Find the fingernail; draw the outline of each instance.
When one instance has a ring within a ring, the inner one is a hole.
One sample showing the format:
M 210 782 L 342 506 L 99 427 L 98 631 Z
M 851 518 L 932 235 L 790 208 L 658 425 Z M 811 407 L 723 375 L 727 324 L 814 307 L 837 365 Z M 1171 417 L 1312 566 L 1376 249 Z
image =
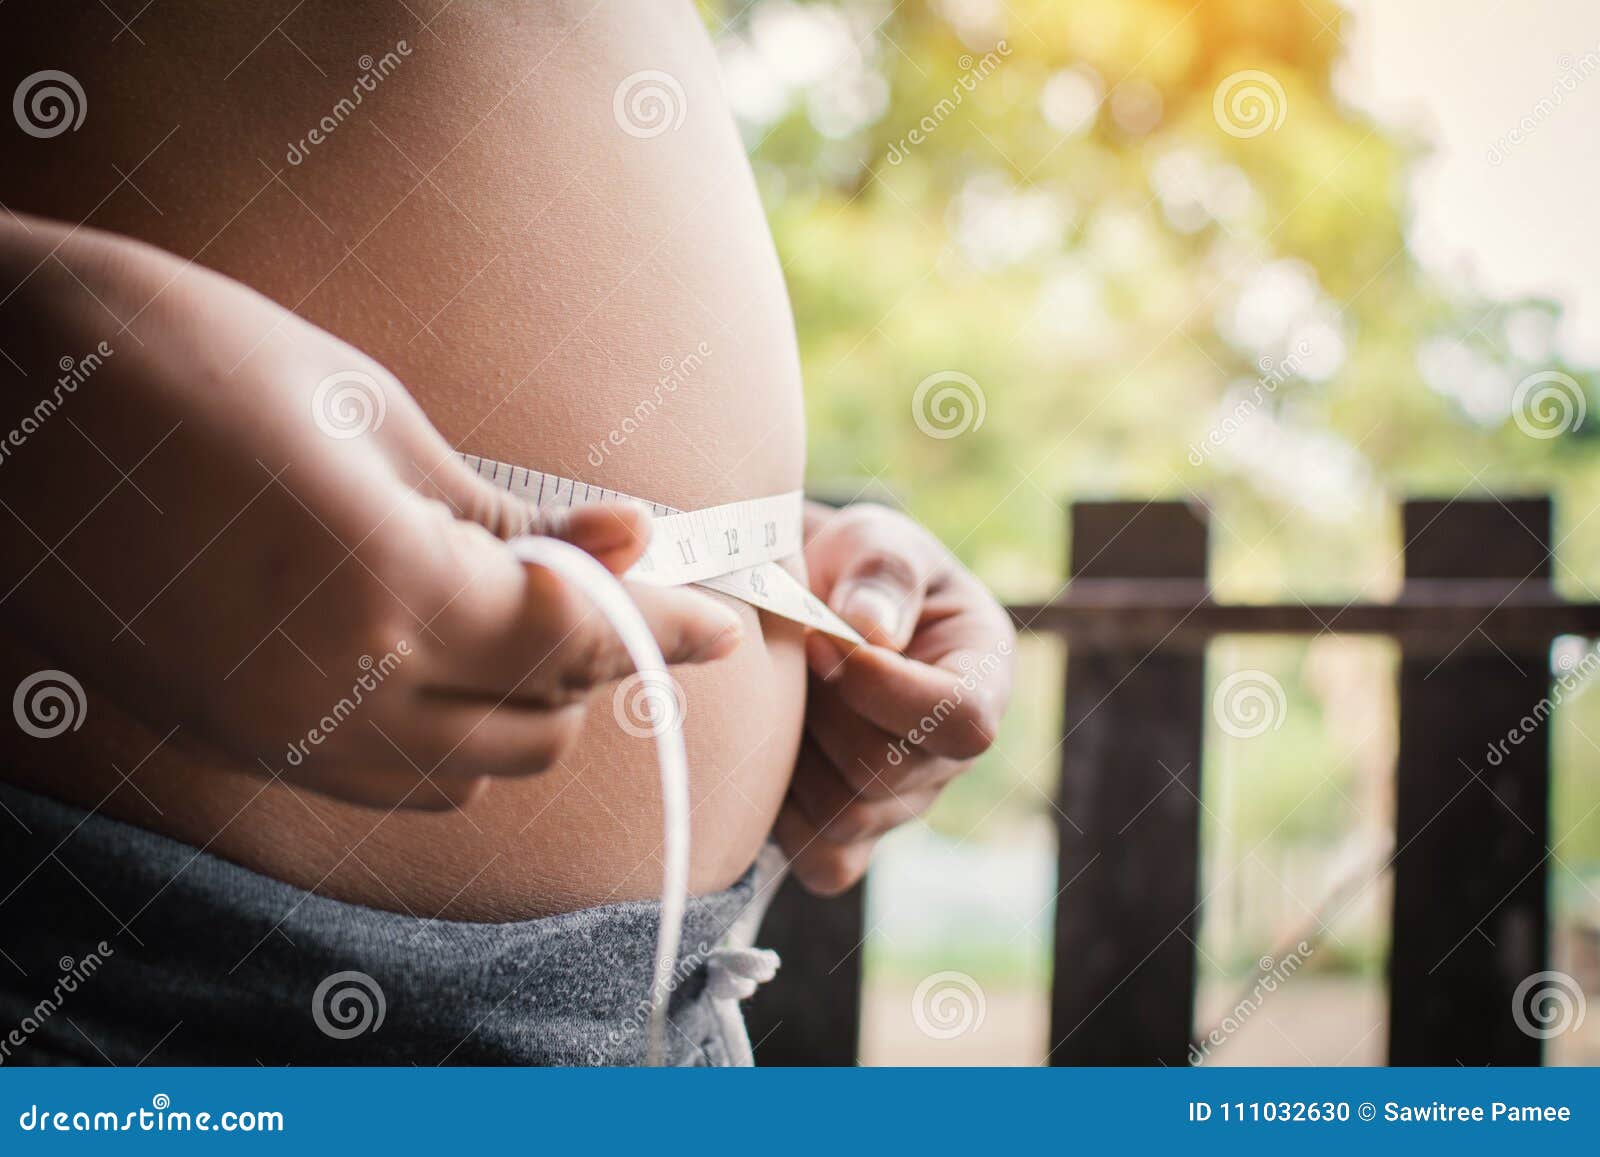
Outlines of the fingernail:
M 647 503 L 633 498 L 622 498 L 615 501 L 614 505 L 633 512 L 641 517 L 647 531 L 653 526 L 654 511 Z
M 849 589 L 837 605 L 841 616 L 871 641 L 890 642 L 898 638 L 898 626 L 901 615 L 901 600 L 892 589 L 880 584 L 862 582 Z
M 621 516 L 631 514 L 637 517 L 647 530 L 651 527 L 653 516 L 651 509 L 644 503 L 633 499 L 622 499 L 609 502 L 597 509 L 604 511 L 608 515 L 611 524 L 629 528 L 631 534 L 632 528 L 628 521 Z
M 612 549 L 631 544 L 634 537 L 632 528 L 625 520 L 608 513 L 608 517 L 586 519 L 578 544 L 584 546 L 592 552 Z

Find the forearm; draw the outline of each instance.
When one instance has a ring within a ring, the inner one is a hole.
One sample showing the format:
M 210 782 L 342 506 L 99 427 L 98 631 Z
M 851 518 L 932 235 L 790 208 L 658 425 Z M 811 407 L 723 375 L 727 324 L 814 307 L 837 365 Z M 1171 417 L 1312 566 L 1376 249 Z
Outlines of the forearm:
M 525 567 L 493 537 L 495 529 L 559 536 L 624 571 L 641 552 L 649 523 L 642 512 L 600 505 L 558 515 L 536 510 L 467 469 L 394 376 L 369 356 L 224 276 L 122 239 L 14 220 L 0 243 L 0 274 L 16 285 L 0 309 L 0 341 L 16 347 L 5 419 L 19 431 L 0 469 L 0 626 L 164 735 L 180 729 L 255 771 L 327 710 L 326 683 L 394 649 L 408 656 L 365 705 L 371 728 L 348 727 L 281 773 L 356 802 L 429 807 L 467 799 L 487 775 L 523 775 L 544 768 L 577 741 L 589 692 L 632 668 L 628 655 L 582 597 L 550 572 Z M 634 596 L 671 662 L 712 661 L 738 645 L 734 613 L 691 591 L 639 589 Z M 370 407 L 369 421 L 342 425 L 338 389 Z
M 244 617 L 202 620 L 193 611 L 224 564 L 253 578 L 247 586 L 231 584 L 224 597 L 282 616 L 314 578 L 285 582 L 293 563 L 266 549 L 297 525 L 302 537 L 319 532 L 288 491 L 272 482 L 295 458 L 280 401 L 227 372 L 268 335 L 270 321 L 242 316 L 237 324 L 195 325 L 199 299 L 251 292 L 143 244 L 39 219 L 6 218 L 0 230 L 0 335 L 7 384 L 0 407 L 0 592 L 0 627 L 63 667 L 110 686 L 136 712 L 161 700 L 198 712 L 209 680 L 192 680 L 190 696 L 174 695 L 182 657 L 220 643 L 241 657 L 260 641 L 258 628 Z M 200 640 L 200 630 L 223 632 L 220 639 Z
M 123 478 L 179 419 L 170 400 L 144 387 L 150 379 L 125 372 L 140 356 L 141 339 L 118 320 L 133 316 L 158 286 L 137 253 L 121 251 L 113 237 L 34 218 L 7 217 L 0 225 L 0 345 L 6 354 L 0 373 L 7 380 L 0 403 L 0 582 L 9 594 L 0 604 L 0 620 L 8 631 L 24 633 L 50 652 L 81 656 L 91 638 L 101 647 L 126 624 L 131 596 L 152 591 L 140 578 L 140 561 L 148 552 L 131 549 L 128 535 L 159 536 L 170 531 L 139 495 L 164 506 L 151 490 L 167 491 L 147 462 L 132 485 Z M 124 631 L 116 646 L 138 644 Z M 112 583 L 106 557 L 118 559 Z

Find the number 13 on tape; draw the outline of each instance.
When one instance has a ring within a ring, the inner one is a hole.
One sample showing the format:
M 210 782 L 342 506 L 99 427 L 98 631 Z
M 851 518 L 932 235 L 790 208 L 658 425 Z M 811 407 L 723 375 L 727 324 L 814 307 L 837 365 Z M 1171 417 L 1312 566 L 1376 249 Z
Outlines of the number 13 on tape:
M 479 476 L 538 506 L 573 506 L 621 499 L 645 505 L 653 513 L 653 534 L 647 551 L 625 577 L 632 580 L 659 585 L 695 584 L 741 600 L 762 609 L 852 643 L 862 644 L 862 637 L 777 563 L 783 559 L 800 554 L 803 546 L 803 495 L 798 491 L 688 511 L 562 477 L 464 454 L 463 459 Z

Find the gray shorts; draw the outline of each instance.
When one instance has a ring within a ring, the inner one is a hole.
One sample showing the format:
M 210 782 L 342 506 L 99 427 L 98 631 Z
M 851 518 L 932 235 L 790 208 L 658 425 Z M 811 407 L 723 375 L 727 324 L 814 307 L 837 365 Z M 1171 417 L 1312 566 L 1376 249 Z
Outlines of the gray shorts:
M 0 1064 L 488 1064 L 551 1065 L 640 1064 L 645 1057 L 650 979 L 659 905 L 629 902 L 521 922 L 494 924 L 415 918 L 320 897 L 161 836 L 0 782 Z M 749 1055 L 735 999 L 713 999 L 727 952 L 724 936 L 757 891 L 750 874 L 727 892 L 690 899 L 668 1027 L 670 1061 L 681 1066 L 736 1063 Z

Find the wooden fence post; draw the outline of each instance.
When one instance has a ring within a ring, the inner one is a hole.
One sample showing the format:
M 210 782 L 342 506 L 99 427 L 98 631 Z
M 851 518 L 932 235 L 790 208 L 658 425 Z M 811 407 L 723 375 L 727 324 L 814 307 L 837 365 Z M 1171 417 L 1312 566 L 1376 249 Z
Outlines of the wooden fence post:
M 1546 966 L 1546 880 L 1549 786 L 1549 720 L 1535 715 L 1550 690 L 1549 643 L 1495 639 L 1479 628 L 1432 647 L 1402 649 L 1393 943 L 1390 964 L 1390 1064 L 1530 1065 L 1540 1063 L 1540 1040 L 1520 1029 L 1512 1005 L 1519 983 Z M 1550 588 L 1550 500 L 1410 501 L 1404 509 L 1407 592 L 1438 580 L 1503 580 L 1504 591 L 1526 595 Z
M 777 977 L 762 986 L 746 1007 L 746 1019 L 758 1066 L 850 1066 L 858 1062 L 864 928 L 864 882 L 839 897 L 822 899 L 809 895 L 790 877 L 783 882 L 763 922 L 759 944 L 777 951 L 783 962 Z
M 1198 647 L 1069 645 L 1058 814 L 1059 860 L 1050 1064 L 1185 1064 L 1193 1019 L 1195 905 L 1197 901 L 1200 761 L 1203 730 L 1204 654 Z M 1172 589 L 1199 604 L 1206 594 L 1207 526 L 1197 510 L 1180 503 L 1087 502 L 1073 504 L 1071 534 L 1073 583 L 1126 579 L 1172 580 Z

